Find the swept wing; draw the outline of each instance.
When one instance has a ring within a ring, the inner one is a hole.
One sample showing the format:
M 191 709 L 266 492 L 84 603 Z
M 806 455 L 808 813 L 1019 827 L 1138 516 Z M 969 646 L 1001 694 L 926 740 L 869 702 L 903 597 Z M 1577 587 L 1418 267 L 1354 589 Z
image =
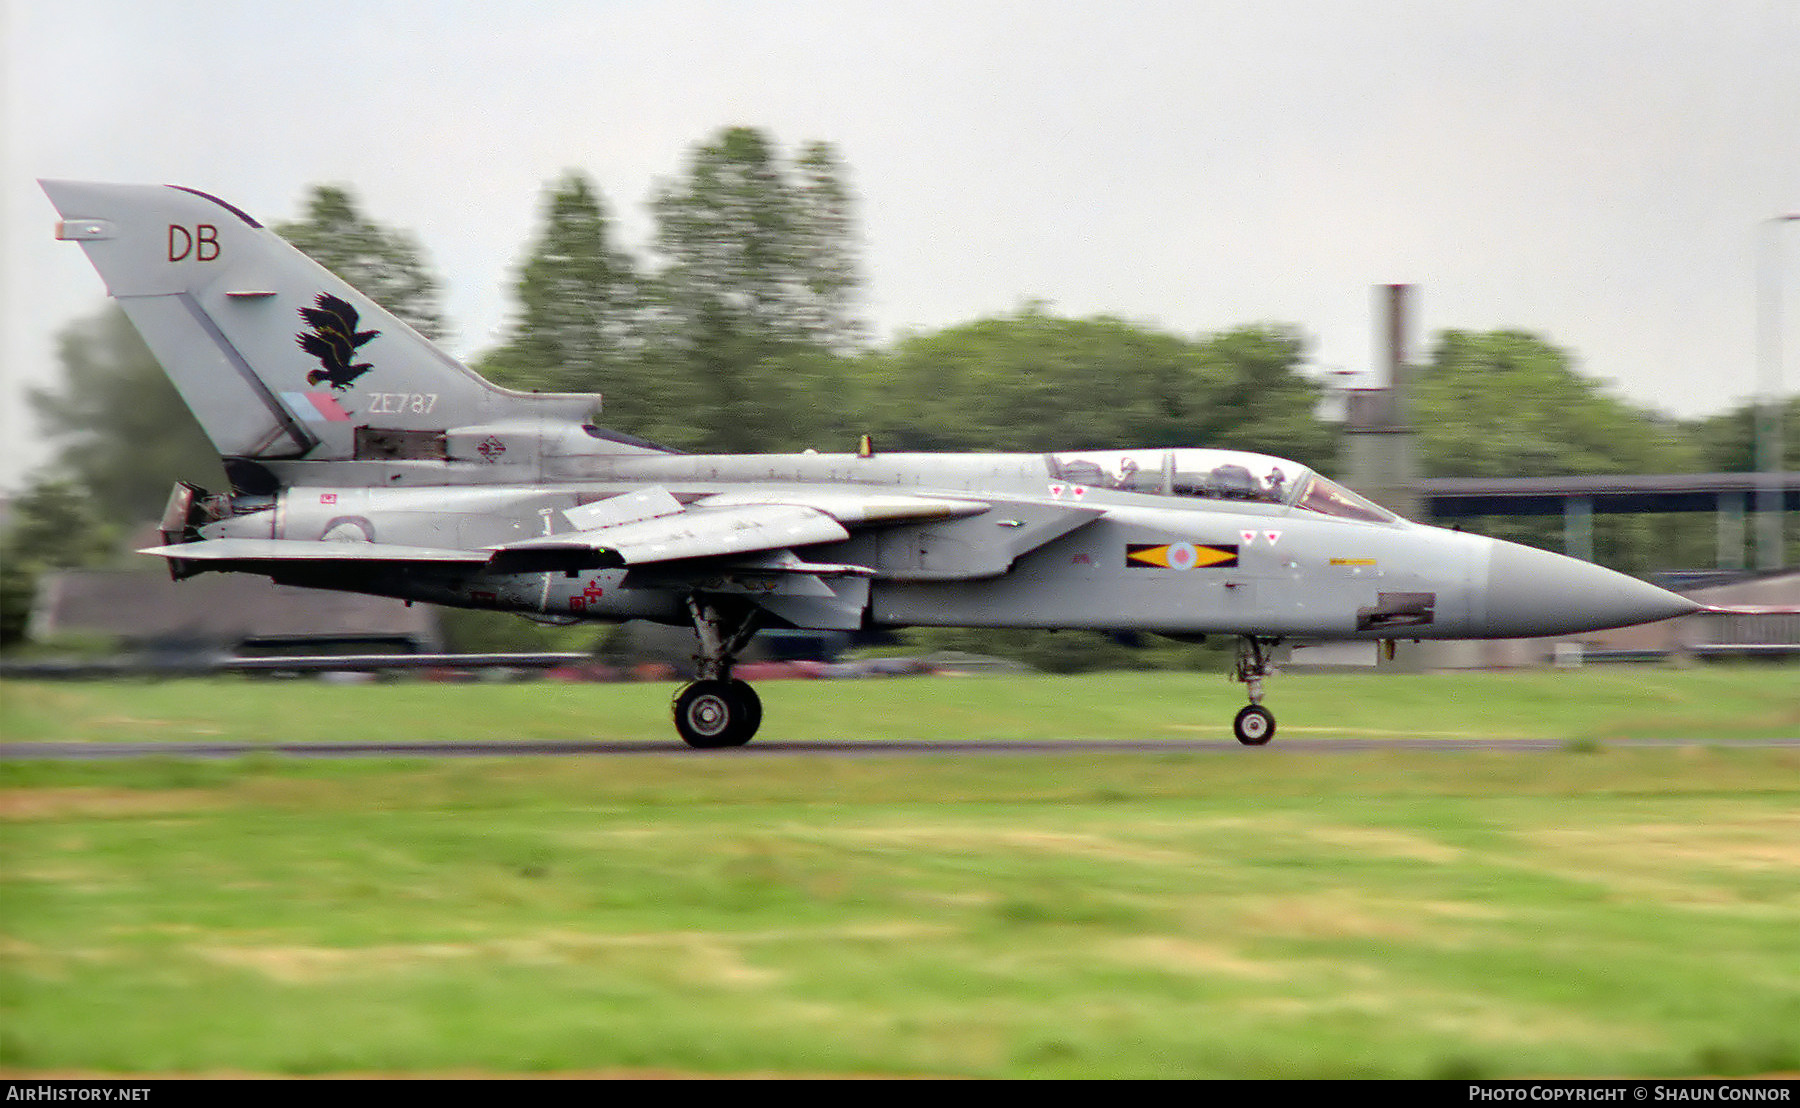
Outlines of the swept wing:
M 805 506 L 774 504 L 744 504 L 713 508 L 693 507 L 674 514 L 502 545 L 493 550 L 489 566 L 494 572 L 530 572 L 622 567 L 781 550 L 848 539 L 850 531 L 829 515 Z

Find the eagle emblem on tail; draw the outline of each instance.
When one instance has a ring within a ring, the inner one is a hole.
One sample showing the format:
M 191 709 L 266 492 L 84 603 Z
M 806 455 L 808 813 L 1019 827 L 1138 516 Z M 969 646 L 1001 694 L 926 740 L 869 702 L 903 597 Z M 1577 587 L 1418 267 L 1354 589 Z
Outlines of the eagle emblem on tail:
M 310 371 L 306 379 L 309 385 L 328 383 L 333 390 L 347 391 L 355 380 L 371 368 L 371 363 L 353 363 L 359 348 L 379 334 L 377 330 L 358 331 L 359 313 L 351 304 L 330 294 L 322 293 L 315 298 L 316 307 L 301 307 L 298 314 L 312 330 L 296 334 L 297 345 L 321 362 L 322 369 Z

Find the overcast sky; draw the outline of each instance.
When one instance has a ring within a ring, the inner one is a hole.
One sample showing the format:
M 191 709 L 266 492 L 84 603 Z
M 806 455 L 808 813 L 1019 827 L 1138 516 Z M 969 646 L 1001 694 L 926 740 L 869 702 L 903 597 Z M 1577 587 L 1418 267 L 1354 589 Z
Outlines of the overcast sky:
M 728 124 L 762 127 L 787 149 L 816 138 L 838 146 L 861 202 L 867 314 L 878 339 L 1010 311 L 1034 297 L 1069 315 L 1108 313 L 1190 335 L 1263 320 L 1301 325 L 1319 367 L 1364 371 L 1374 359 L 1371 287 L 1393 281 L 1418 285 L 1418 333 L 1517 326 L 1544 333 L 1628 401 L 1683 416 L 1713 413 L 1756 396 L 1756 245 L 1770 216 L 1800 210 L 1800 3 L 1795 0 L 1069 0 L 656 0 L 652 2 L 456 0 L 4 0 L 4 320 L 0 487 L 46 457 L 21 400 L 25 385 L 55 381 L 54 334 L 103 305 L 103 288 L 76 245 L 52 241 L 53 213 L 35 177 L 179 183 L 214 193 L 267 222 L 292 218 L 311 183 L 348 183 L 375 220 L 414 231 L 445 281 L 454 353 L 467 357 L 497 341 L 545 184 L 570 166 L 596 179 L 634 248 L 643 246 L 654 182 L 678 173 L 686 150 Z M 1800 316 L 1800 222 L 1776 232 L 1791 392 Z

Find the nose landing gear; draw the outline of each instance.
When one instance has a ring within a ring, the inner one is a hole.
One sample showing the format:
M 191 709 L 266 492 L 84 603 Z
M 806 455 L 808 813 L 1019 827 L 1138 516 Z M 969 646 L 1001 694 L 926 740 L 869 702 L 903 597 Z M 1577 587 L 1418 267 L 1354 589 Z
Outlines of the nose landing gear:
M 749 606 L 728 606 L 690 596 L 687 603 L 699 640 L 698 679 L 679 690 L 672 704 L 673 721 L 681 738 L 691 747 L 709 749 L 743 746 L 753 737 L 762 719 L 761 700 L 750 685 L 729 675 L 736 658 L 757 630 L 757 609 Z
M 1241 744 L 1255 746 L 1265 745 L 1275 736 L 1276 724 L 1272 713 L 1261 706 L 1263 695 L 1262 680 L 1272 674 L 1270 655 L 1281 640 L 1247 635 L 1239 638 L 1234 679 L 1245 684 L 1251 703 L 1238 712 L 1233 722 L 1233 733 Z

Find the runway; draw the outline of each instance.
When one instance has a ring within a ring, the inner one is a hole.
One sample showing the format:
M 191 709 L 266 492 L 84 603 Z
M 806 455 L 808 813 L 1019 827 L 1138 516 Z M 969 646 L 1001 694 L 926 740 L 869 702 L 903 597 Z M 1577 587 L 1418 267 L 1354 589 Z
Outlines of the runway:
M 1762 739 L 1626 739 L 1598 741 L 1551 739 L 1476 739 L 1372 737 L 1278 739 L 1265 747 L 1245 747 L 1229 739 L 999 741 L 971 740 L 839 741 L 761 741 L 737 748 L 697 751 L 672 740 L 612 741 L 474 740 L 406 743 L 322 742 L 278 743 L 182 741 L 154 742 L 20 742 L 0 744 L 0 760 L 114 760 L 161 757 L 219 759 L 267 755 L 300 758 L 430 758 L 603 757 L 650 756 L 705 759 L 787 757 L 904 757 L 982 755 L 1055 755 L 1143 753 L 1263 757 L 1291 754 L 1335 754 L 1378 751 L 1534 753 L 1605 748 L 1636 749 L 1699 747 L 1800 749 L 1800 736 Z

